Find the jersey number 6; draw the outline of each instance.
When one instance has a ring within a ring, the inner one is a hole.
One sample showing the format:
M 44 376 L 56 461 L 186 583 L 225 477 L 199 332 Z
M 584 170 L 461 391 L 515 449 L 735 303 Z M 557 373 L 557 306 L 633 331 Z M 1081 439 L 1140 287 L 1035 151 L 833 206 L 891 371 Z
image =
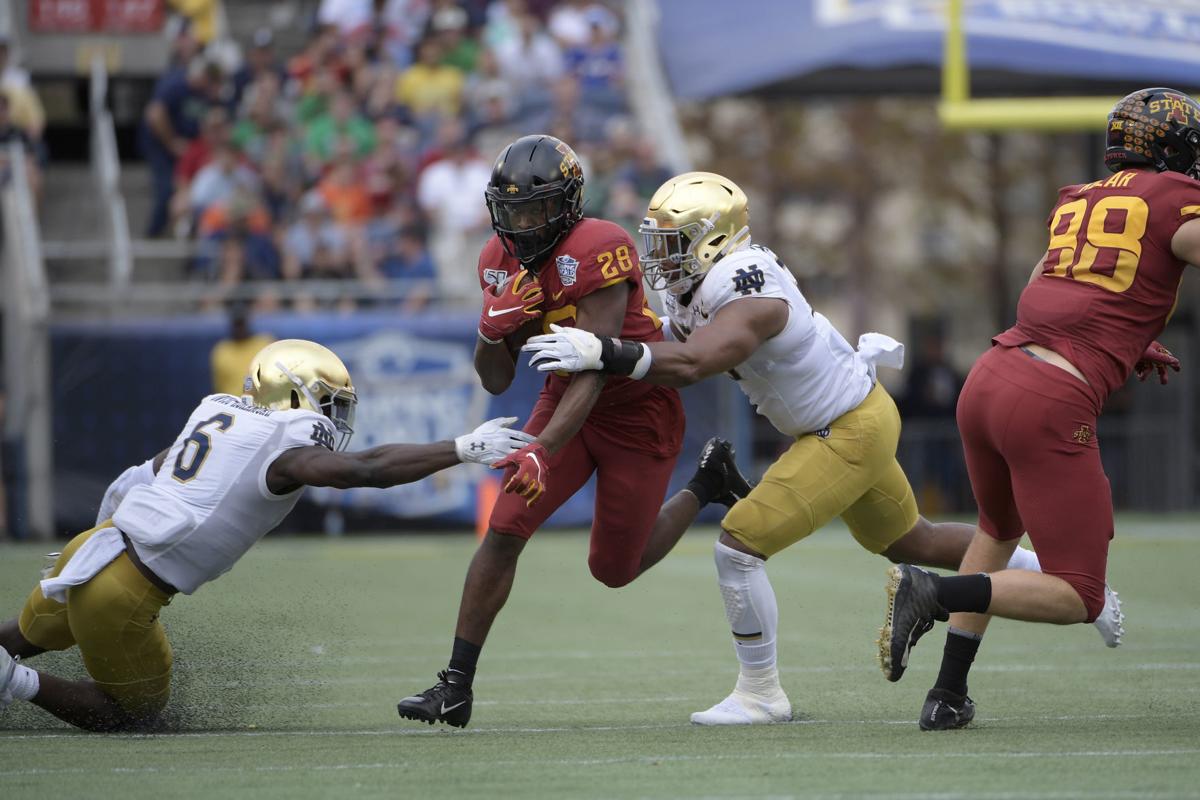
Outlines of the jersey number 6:
M 219 431 L 224 431 L 231 427 L 235 419 L 231 414 L 220 413 L 207 420 L 197 423 L 179 451 L 172 473 L 173 478 L 181 482 L 188 482 L 195 477 L 204 463 L 211 448 L 211 438 L 203 429 L 214 424 Z

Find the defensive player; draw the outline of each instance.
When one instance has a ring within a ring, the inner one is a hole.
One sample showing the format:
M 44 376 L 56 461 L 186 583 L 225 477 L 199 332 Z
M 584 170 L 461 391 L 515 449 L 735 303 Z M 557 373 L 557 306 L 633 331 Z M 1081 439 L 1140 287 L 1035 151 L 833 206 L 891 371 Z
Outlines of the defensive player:
M 715 552 L 719 583 L 741 668 L 734 692 L 711 709 L 691 715 L 697 724 L 771 723 L 791 719 L 791 704 L 780 686 L 776 662 L 777 604 L 765 570 L 765 561 L 840 515 L 862 547 L 896 561 L 914 561 L 953 568 L 961 561 L 972 532 L 969 525 L 933 524 L 919 516 L 912 490 L 895 456 L 901 421 L 892 399 L 875 379 L 876 363 L 900 368 L 903 347 L 888 337 L 873 333 L 861 337 L 857 351 L 806 301 L 791 274 L 768 248 L 751 244 L 746 196 L 731 180 L 711 173 L 693 172 L 672 178 L 653 195 L 643 226 L 645 271 L 652 288 L 662 289 L 677 342 L 635 343 L 570 328 L 532 338 L 526 346 L 539 370 L 599 370 L 679 387 L 725 372 L 733 377 L 761 414 L 795 442 L 766 473 L 762 481 L 726 514 Z M 725 443 L 714 439 L 701 462 L 718 468 L 699 471 L 696 481 L 670 501 L 688 511 L 673 518 L 686 527 L 704 504 L 733 485 L 744 485 Z M 1018 564 L 1037 569 L 1036 557 L 1024 550 L 1013 555 Z
M 1108 544 L 1114 533 L 1110 488 L 1101 463 L 1096 422 L 1107 396 L 1135 371 L 1142 380 L 1155 370 L 1165 384 L 1168 368 L 1179 370 L 1179 362 L 1153 340 L 1163 330 L 1173 310 L 1185 266 L 1200 262 L 1200 104 L 1171 89 L 1153 88 L 1135 92 L 1120 100 L 1109 115 L 1105 164 L 1115 174 L 1104 180 L 1062 188 L 1048 222 L 1050 241 L 1020 298 L 1015 326 L 993 338 L 993 346 L 974 364 L 959 400 L 957 417 L 973 491 L 979 508 L 979 526 L 957 576 L 941 578 L 903 564 L 889 574 L 887 618 L 879 641 L 881 667 L 889 681 L 902 677 L 911 647 L 938 619 L 950 621 L 940 673 L 922 708 L 918 723 L 923 731 L 960 728 L 972 720 L 976 708 L 967 694 L 967 675 L 991 615 L 1061 625 L 1093 620 L 1103 609 Z M 1045 574 L 1003 568 L 1023 530 L 1029 532 Z
M 596 499 L 588 562 L 592 575 L 609 587 L 623 587 L 663 557 L 682 533 L 658 514 L 680 448 L 684 425 L 683 405 L 674 389 L 594 373 L 580 376 L 550 375 L 524 429 L 537 437 L 535 442 L 493 466 L 505 469 L 504 490 L 491 516 L 489 529 L 468 568 L 449 665 L 432 688 L 399 701 L 401 717 L 465 727 L 472 713 L 472 683 L 482 645 L 510 591 L 520 553 L 533 532 L 596 472 Z M 611 222 L 582 217 L 584 174 L 570 146 L 552 136 L 536 135 L 516 139 L 497 159 L 485 196 L 495 233 L 481 252 L 478 267 L 483 300 L 474 365 L 484 387 L 493 394 L 503 393 L 512 382 L 519 344 L 532 333 L 551 324 L 575 325 L 645 343 L 662 341 L 661 323 L 646 303 L 636 249 L 626 231 Z
M 200 403 L 171 447 L 146 463 L 126 471 L 107 491 L 97 526 L 73 538 L 15 619 L 0 625 L 0 711 L 15 699 L 30 701 L 63 720 L 90 730 L 112 730 L 147 724 L 164 708 L 169 694 L 173 655 L 158 615 L 177 592 L 189 594 L 228 571 L 249 548 L 288 515 L 306 486 L 383 487 L 414 481 L 463 461 L 489 464 L 526 444 L 532 437 L 504 427 L 516 419 L 492 420 L 452 442 L 386 445 L 355 453 L 342 452 L 352 434 L 357 398 L 348 371 L 335 354 L 314 342 L 286 339 L 263 348 L 251 363 L 247 397 L 213 394 Z M 16 661 L 51 650 L 65 650 L 77 645 L 91 680 L 72 681 L 36 671 Z

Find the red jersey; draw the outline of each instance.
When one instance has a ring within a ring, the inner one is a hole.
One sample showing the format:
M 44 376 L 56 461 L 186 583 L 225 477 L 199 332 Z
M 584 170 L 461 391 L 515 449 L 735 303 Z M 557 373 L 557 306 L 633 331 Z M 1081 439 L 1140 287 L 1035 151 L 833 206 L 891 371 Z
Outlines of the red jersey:
M 543 332 L 549 333 L 550 323 L 574 328 L 577 304 L 581 298 L 595 291 L 626 281 L 631 285 L 620 337 L 627 340 L 650 342 L 663 341 L 662 323 L 646 302 L 637 252 L 628 232 L 612 222 L 586 217 L 575 224 L 545 259 L 536 277 L 544 292 L 541 322 Z M 493 235 L 482 250 L 478 264 L 480 288 L 499 283 L 522 269 L 520 262 L 506 252 L 498 237 Z M 641 398 L 655 389 L 655 385 L 622 377 L 610 376 L 596 404 L 597 409 Z M 552 374 L 547 377 L 545 391 L 556 397 L 560 396 L 570 381 L 569 374 Z
M 1023 291 L 1018 304 L 1016 325 L 992 339 L 997 345 L 1012 346 L 1035 343 L 1060 353 L 1082 372 L 1101 406 L 1110 392 L 1122 385 L 1147 346 L 1161 333 L 1174 309 L 1185 264 L 1171 251 L 1171 240 L 1182 223 L 1200 216 L 1200 182 L 1179 173 L 1124 170 L 1102 181 L 1062 188 L 1048 223 L 1050 240 L 1041 273 Z

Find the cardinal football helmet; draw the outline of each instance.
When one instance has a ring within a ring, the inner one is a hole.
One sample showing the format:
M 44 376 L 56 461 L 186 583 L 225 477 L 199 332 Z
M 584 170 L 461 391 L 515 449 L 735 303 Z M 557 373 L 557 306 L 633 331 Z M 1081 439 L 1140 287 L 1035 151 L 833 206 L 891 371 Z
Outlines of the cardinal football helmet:
M 1174 171 L 1200 180 L 1200 104 L 1187 95 L 1169 88 L 1147 88 L 1130 94 L 1119 101 L 1108 116 L 1105 164 L 1113 172 L 1136 166 L 1149 166 L 1159 171 Z
M 505 148 L 495 163 L 485 194 L 493 229 L 507 252 L 536 274 L 541 261 L 582 216 L 584 176 L 578 157 L 566 143 L 550 135 L 528 135 L 516 140 Z
M 329 349 L 312 341 L 297 339 L 275 341 L 257 353 L 250 364 L 245 389 L 256 405 L 279 410 L 304 408 L 326 416 L 334 425 L 341 437 L 336 449 L 344 451 L 352 436 L 357 403 L 357 397 L 348 371 L 341 359 Z
M 662 185 L 651 198 L 646 216 L 638 230 L 643 238 L 643 252 L 639 255 L 647 283 L 652 289 L 669 291 L 673 294 L 684 294 L 697 284 L 721 257 L 749 243 L 748 204 L 745 193 L 730 180 L 717 174 L 705 172 L 690 172 L 672 178 Z

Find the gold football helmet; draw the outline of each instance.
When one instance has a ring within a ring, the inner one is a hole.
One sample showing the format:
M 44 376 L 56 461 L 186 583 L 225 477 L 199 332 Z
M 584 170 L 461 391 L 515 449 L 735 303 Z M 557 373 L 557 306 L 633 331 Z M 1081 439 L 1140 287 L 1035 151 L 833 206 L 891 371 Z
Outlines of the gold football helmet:
M 274 342 L 257 353 L 251 362 L 244 389 L 256 405 L 279 410 L 304 408 L 326 416 L 334 425 L 341 437 L 337 447 L 339 451 L 347 447 L 353 432 L 357 398 L 348 370 L 338 356 L 326 347 L 311 341 L 299 339 L 287 339 Z
M 685 293 L 695 286 L 720 258 L 749 242 L 748 203 L 745 193 L 730 180 L 720 175 L 706 172 L 690 172 L 669 179 L 653 195 L 639 232 L 643 238 L 642 268 L 649 285 L 654 290 L 666 290 L 676 295 Z

